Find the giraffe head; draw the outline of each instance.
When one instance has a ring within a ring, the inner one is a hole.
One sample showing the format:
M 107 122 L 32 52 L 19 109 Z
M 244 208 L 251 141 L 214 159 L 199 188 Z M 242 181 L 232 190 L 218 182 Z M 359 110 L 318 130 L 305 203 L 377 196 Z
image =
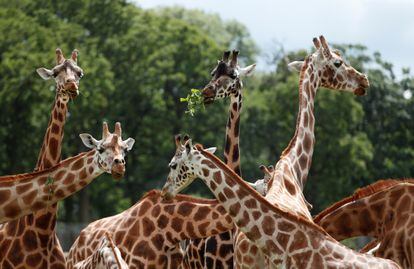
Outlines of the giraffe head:
M 47 80 L 51 78 L 54 78 L 57 86 L 56 91 L 60 94 L 68 97 L 74 99 L 79 93 L 78 89 L 79 87 L 79 82 L 83 75 L 83 71 L 77 64 L 78 50 L 74 49 L 69 59 L 65 59 L 61 50 L 62 49 L 56 48 L 56 66 L 51 69 L 42 68 L 38 68 L 36 71 L 43 79 Z
M 126 154 L 131 150 L 133 146 L 135 141 L 132 137 L 122 141 L 122 134 L 121 125 L 118 121 L 115 125 L 115 130 L 113 134 L 109 132 L 107 123 L 104 121 L 103 126 L 102 140 L 97 140 L 91 135 L 86 133 L 80 134 L 82 140 L 86 147 L 97 150 L 97 161 L 100 168 L 104 171 L 111 174 L 114 179 L 121 179 L 125 172 L 125 164 L 126 166 L 125 158 Z
M 320 81 L 320 86 L 331 89 L 352 92 L 357 96 L 365 95 L 368 87 L 369 87 L 369 82 L 367 76 L 359 72 L 345 62 L 339 51 L 330 49 L 324 37 L 320 35 L 319 39 L 314 37 L 313 41 L 316 51 L 304 61 L 296 61 L 289 64 L 289 68 L 301 72 L 305 72 L 307 67 L 318 74 Z M 310 78 L 315 80 L 318 78 L 312 74 Z M 310 68 L 309 65 L 313 65 Z
M 176 150 L 175 154 L 169 164 L 170 172 L 168 176 L 167 181 L 162 190 L 161 196 L 167 199 L 171 199 L 175 197 L 178 193 L 190 184 L 197 176 L 196 166 L 193 164 L 203 158 L 202 156 L 197 148 L 193 147 L 191 139 L 186 135 L 182 138 L 181 135 L 176 135 L 175 138 Z M 204 150 L 214 154 L 216 148 L 209 148 Z
M 233 50 L 230 60 L 230 51 L 224 52 L 222 59 L 218 61 L 218 63 L 211 73 L 212 77 L 211 81 L 206 85 L 202 92 L 203 97 L 206 104 L 211 103 L 215 100 L 224 98 L 233 95 L 237 95 L 238 91 L 240 91 L 242 87 L 241 77 L 251 74 L 255 68 L 256 64 L 253 64 L 249 66 L 242 68 L 238 65 L 238 58 L 239 51 Z
M 268 185 L 273 175 L 274 171 L 274 167 L 273 165 L 269 165 L 267 168 L 265 165 L 260 165 L 259 168 L 263 173 L 264 175 L 263 179 L 259 179 L 254 182 L 255 183 L 247 182 L 253 189 L 254 189 L 263 196 L 265 196 L 267 193 L 268 189 Z

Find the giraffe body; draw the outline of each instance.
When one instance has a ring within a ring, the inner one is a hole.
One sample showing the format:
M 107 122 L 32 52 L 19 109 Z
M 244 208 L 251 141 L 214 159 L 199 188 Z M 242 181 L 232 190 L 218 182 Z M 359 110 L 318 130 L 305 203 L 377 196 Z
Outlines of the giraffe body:
M 315 222 L 323 228 L 332 236 L 338 240 L 359 236 L 370 236 L 376 239 L 365 247 L 362 252 L 371 252 L 375 256 L 393 260 L 399 264 L 404 268 L 408 269 L 414 267 L 414 250 L 412 246 L 413 239 L 414 220 L 414 210 L 413 206 L 414 192 L 414 180 L 410 179 L 404 180 L 385 180 L 379 181 L 356 191 L 353 195 L 338 202 L 323 211 L 315 217 Z
M 144 268 L 181 268 L 183 256 L 180 246 L 180 242 L 187 239 L 201 238 L 229 230 L 233 228 L 233 222 L 222 206 L 216 200 L 200 199 L 182 195 L 171 201 L 163 201 L 159 191 L 152 190 L 133 206 L 119 214 L 93 222 L 82 231 L 70 250 L 68 257 L 68 269 L 74 268 L 74 264 L 86 259 L 96 251 L 103 234 L 107 231 L 113 235 L 114 243 L 120 250 L 125 261 L 131 269 Z
M 163 188 L 162 194 L 165 199 L 170 199 L 187 186 L 196 178 L 202 179 L 227 211 L 237 226 L 269 259 L 273 264 L 279 264 L 284 268 L 318 268 L 322 269 L 333 268 L 400 268 L 397 264 L 389 260 L 374 257 L 356 252 L 343 246 L 327 234 L 324 230 L 307 219 L 280 208 L 278 204 L 272 204 L 259 194 L 216 157 L 212 153 L 213 149 L 203 149 L 201 145 L 192 146 L 191 139 L 184 140 L 184 144 L 177 146 L 176 153 L 170 163 L 170 173 L 167 181 Z

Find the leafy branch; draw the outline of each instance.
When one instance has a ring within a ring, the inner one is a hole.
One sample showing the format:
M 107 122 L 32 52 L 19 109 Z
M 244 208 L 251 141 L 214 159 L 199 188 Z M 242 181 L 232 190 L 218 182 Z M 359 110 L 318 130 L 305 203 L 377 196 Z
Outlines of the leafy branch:
M 189 113 L 192 116 L 194 116 L 197 111 L 200 110 L 201 106 L 204 110 L 204 107 L 203 98 L 200 90 L 196 89 L 191 89 L 190 93 L 184 98 L 180 98 L 180 102 L 187 102 L 187 111 L 185 111 L 185 113 Z

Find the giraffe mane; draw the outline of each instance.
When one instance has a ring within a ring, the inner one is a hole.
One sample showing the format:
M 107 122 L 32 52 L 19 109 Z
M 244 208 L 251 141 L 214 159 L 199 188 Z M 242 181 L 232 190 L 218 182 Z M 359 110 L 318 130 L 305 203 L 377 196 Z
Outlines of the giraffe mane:
M 171 200 L 173 201 L 168 201 L 168 203 L 181 202 L 190 202 L 202 204 L 209 204 L 213 205 L 216 204 L 220 204 L 220 203 L 217 199 L 213 199 L 201 198 L 191 196 L 182 194 L 178 194 Z M 154 189 L 145 193 L 137 203 L 139 203 L 144 200 L 148 198 L 154 197 L 155 198 L 161 198 L 161 191 L 156 189 Z
M 253 196 L 259 203 L 265 204 L 270 208 L 268 209 L 274 211 L 278 214 L 294 222 L 298 222 L 330 238 L 332 238 L 324 229 L 312 222 L 301 216 L 299 216 L 283 210 L 276 205 L 272 204 L 268 201 L 262 196 L 258 193 L 247 183 L 239 176 L 219 159 L 219 158 L 212 154 L 204 150 L 203 146 L 200 144 L 196 144 L 195 147 L 206 157 L 214 160 L 216 165 L 221 169 L 229 176 L 237 180 L 239 185 L 252 191 L 249 194 Z
M 308 63 L 310 59 L 311 55 L 308 55 L 305 59 L 301 69 L 300 71 L 299 88 L 299 104 L 301 104 L 301 100 L 303 99 L 302 93 L 303 87 L 303 82 L 306 72 L 305 72 L 308 66 Z M 296 120 L 296 126 L 294 135 L 290 141 L 288 145 L 283 151 L 280 158 L 281 158 L 287 155 L 294 146 L 295 142 L 297 141 L 298 129 L 300 121 L 300 115 L 298 115 Z M 299 110 L 298 114 L 301 112 Z
M 317 223 L 323 218 L 327 215 L 331 213 L 340 207 L 344 205 L 355 201 L 372 195 L 390 188 L 401 183 L 414 183 L 414 179 L 389 179 L 387 180 L 380 180 L 367 186 L 357 189 L 352 195 L 345 198 L 335 203 L 327 208 L 321 212 L 314 218 L 314 222 Z
M 38 176 L 45 175 L 45 176 L 51 173 L 52 171 L 69 163 L 76 159 L 79 159 L 85 156 L 91 154 L 89 153 L 96 151 L 94 150 L 89 150 L 91 151 L 81 153 L 75 156 L 68 158 L 49 168 L 44 170 L 36 171 L 29 173 L 25 173 L 14 175 L 10 175 L 0 176 L 0 183 L 3 182 L 20 181 L 33 178 Z

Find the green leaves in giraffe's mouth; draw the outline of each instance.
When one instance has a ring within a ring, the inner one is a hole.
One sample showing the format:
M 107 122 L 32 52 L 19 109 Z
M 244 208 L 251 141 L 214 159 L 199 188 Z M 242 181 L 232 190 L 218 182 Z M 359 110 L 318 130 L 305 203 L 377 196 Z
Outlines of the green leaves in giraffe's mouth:
M 203 97 L 201 91 L 197 89 L 191 89 L 190 93 L 184 98 L 180 98 L 180 102 L 187 102 L 187 110 L 184 112 L 189 114 L 192 116 L 194 116 L 196 112 L 200 110 L 202 108 L 204 109 Z

